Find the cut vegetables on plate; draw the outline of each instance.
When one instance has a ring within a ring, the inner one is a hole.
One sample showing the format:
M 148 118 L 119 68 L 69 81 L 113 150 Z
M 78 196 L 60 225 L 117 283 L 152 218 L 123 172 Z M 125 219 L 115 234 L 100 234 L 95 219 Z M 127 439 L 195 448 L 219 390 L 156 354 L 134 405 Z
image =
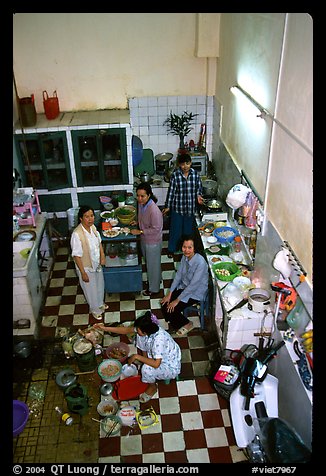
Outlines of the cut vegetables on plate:
M 121 230 L 119 227 L 115 227 L 110 230 L 104 230 L 102 231 L 103 235 L 104 236 L 109 238 L 113 238 L 119 235 Z

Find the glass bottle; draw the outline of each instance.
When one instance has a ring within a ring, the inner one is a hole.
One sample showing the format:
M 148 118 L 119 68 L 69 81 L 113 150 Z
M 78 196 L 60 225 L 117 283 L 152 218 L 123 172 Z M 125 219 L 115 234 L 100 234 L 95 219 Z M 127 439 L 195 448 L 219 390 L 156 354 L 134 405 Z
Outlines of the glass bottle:
M 73 419 L 69 414 L 65 412 L 60 408 L 57 406 L 56 405 L 55 410 L 60 416 L 61 420 L 62 421 L 68 426 L 69 426 L 73 423 Z

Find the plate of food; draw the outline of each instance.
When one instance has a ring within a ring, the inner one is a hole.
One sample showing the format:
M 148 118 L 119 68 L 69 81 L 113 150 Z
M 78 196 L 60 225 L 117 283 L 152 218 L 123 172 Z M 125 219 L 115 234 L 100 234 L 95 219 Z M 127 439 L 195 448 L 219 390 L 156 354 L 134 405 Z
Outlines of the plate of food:
M 111 400 L 101 400 L 97 406 L 97 410 L 100 415 L 104 417 L 111 415 L 116 413 L 118 409 L 118 405 L 115 401 Z
M 106 219 L 113 218 L 114 212 L 112 211 L 104 211 L 100 213 L 100 217 L 104 219 Z
M 120 227 L 114 227 L 110 230 L 104 230 L 102 231 L 103 235 L 104 236 L 109 238 L 113 238 L 119 235 L 121 230 Z

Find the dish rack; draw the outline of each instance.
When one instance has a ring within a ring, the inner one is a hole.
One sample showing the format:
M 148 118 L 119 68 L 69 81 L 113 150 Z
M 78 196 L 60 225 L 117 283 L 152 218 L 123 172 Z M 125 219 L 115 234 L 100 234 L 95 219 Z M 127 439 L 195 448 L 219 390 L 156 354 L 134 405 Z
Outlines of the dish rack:
M 17 217 L 19 226 L 29 225 L 33 225 L 33 227 L 36 227 L 36 214 L 41 212 L 38 195 L 36 191 L 33 191 L 33 187 L 27 187 L 25 188 L 18 188 L 15 195 L 13 199 L 13 212 Z M 22 213 L 26 215 L 26 217 L 21 217 Z

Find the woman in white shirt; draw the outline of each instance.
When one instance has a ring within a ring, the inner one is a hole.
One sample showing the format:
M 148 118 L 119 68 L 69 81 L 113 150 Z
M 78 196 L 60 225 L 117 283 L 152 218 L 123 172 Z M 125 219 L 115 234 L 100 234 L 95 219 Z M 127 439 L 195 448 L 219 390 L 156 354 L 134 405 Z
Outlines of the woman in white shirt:
M 104 302 L 104 279 L 102 266 L 105 265 L 105 256 L 101 241 L 101 237 L 94 224 L 95 215 L 93 209 L 86 205 L 80 207 L 78 214 L 79 225 L 74 230 L 71 237 L 71 242 L 72 256 L 74 260 L 79 281 L 87 301 L 89 305 L 90 311 L 95 319 L 102 320 L 102 314 L 108 307 Z

